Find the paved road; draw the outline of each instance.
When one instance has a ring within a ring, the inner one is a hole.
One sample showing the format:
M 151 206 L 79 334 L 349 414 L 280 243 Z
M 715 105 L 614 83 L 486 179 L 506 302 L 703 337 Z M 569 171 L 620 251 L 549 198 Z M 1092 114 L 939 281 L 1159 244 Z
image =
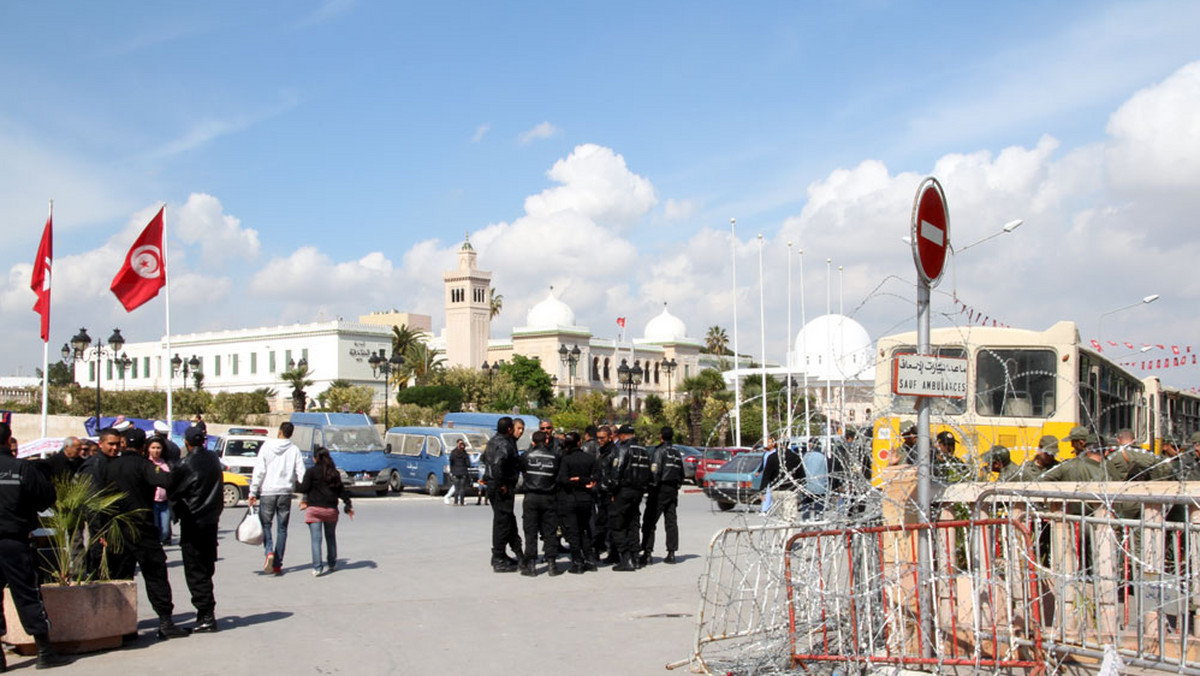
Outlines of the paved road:
M 221 546 L 216 578 L 220 632 L 161 642 L 153 639 L 153 614 L 139 589 L 140 638 L 122 649 L 84 656 L 54 673 L 99 675 L 198 674 L 499 674 L 520 672 L 524 674 L 665 674 L 664 664 L 687 657 L 693 634 L 703 556 L 712 534 L 735 519 L 731 515 L 712 511 L 708 500 L 698 493 L 680 495 L 681 562 L 673 566 L 657 563 L 636 573 L 617 573 L 603 567 L 596 574 L 528 577 L 490 572 L 489 561 L 491 511 L 487 506 L 452 507 L 422 494 L 406 493 L 397 497 L 356 499 L 356 518 L 339 523 L 339 570 L 320 578 L 311 577 L 309 536 L 300 511 L 293 511 L 284 577 L 261 574 L 262 549 L 237 543 L 231 534 L 245 508 L 228 509 L 222 521 Z M 177 547 L 168 548 L 177 622 L 187 626 L 193 619 Z M 33 660 L 9 655 L 10 666 L 31 668 Z

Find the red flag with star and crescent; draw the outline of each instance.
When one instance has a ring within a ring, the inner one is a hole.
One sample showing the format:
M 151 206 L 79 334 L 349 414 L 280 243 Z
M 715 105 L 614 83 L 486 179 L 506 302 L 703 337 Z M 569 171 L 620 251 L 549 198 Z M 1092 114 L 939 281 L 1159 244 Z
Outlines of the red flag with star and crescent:
M 43 342 L 48 342 L 49 334 L 51 282 L 52 276 L 52 215 L 47 219 L 34 266 L 31 279 L 31 288 L 38 298 L 32 309 L 41 316 L 40 334 Z
M 166 275 L 162 252 L 164 206 L 149 223 L 134 243 L 128 252 L 123 265 L 112 281 L 110 289 L 129 313 L 156 296 L 165 283 Z

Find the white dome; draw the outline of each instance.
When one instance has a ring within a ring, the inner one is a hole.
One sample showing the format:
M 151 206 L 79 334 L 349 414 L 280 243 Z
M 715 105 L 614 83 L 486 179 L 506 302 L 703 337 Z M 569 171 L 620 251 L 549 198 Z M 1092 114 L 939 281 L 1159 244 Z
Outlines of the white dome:
M 806 324 L 796 337 L 792 357 L 793 368 L 808 372 L 808 376 L 822 380 L 846 379 L 851 380 L 869 380 L 873 378 L 873 344 L 866 330 L 854 320 L 841 315 L 831 314 L 815 318 Z
M 528 311 L 526 323 L 527 327 L 536 329 L 553 328 L 561 326 L 575 326 L 575 315 L 572 309 L 554 295 L 552 288 L 547 298 L 534 306 Z
M 646 325 L 643 336 L 645 341 L 659 343 L 672 343 L 687 338 L 687 332 L 686 325 L 678 318 L 670 314 L 665 305 L 662 313 L 650 320 Z

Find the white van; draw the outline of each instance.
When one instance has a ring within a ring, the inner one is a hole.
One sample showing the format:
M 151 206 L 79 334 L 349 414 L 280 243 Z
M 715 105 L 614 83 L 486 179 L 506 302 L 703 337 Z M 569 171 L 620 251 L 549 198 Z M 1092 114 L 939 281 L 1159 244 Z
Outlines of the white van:
M 219 441 L 215 450 L 222 463 L 228 471 L 243 475 L 249 478 L 252 474 L 255 461 L 262 444 L 267 440 L 267 436 L 253 435 L 232 435 L 224 437 Z

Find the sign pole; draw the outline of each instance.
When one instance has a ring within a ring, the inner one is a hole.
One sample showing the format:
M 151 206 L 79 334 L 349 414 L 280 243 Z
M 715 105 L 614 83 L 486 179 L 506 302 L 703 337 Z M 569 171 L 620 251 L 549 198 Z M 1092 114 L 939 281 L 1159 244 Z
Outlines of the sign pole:
M 949 245 L 949 219 L 947 203 L 941 186 L 936 178 L 930 177 L 920 183 L 915 199 L 910 234 L 914 259 L 917 271 L 917 354 L 923 356 L 931 356 L 930 302 L 931 290 L 940 281 Z M 921 649 L 924 657 L 933 657 L 932 540 L 930 528 L 932 523 L 931 506 L 932 499 L 930 441 L 930 397 L 922 396 L 917 399 L 917 428 L 918 478 L 917 495 L 919 519 L 928 526 L 918 532 L 918 580 L 923 643 Z

